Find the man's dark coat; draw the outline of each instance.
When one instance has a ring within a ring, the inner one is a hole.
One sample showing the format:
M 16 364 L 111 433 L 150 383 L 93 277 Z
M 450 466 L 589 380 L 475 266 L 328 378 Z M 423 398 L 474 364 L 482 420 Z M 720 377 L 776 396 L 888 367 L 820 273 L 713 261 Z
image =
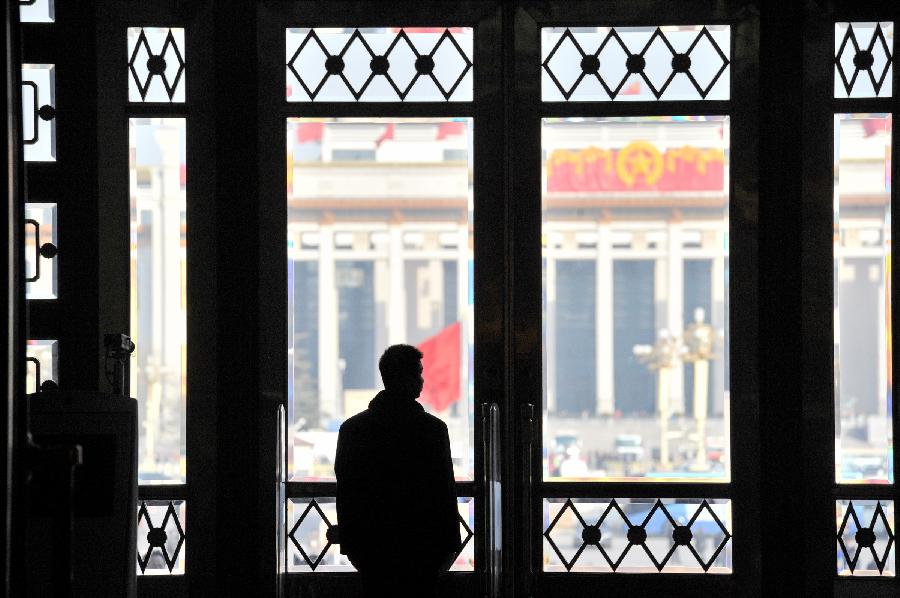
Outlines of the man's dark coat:
M 419 403 L 411 399 L 392 396 L 382 390 L 369 404 L 368 409 L 346 420 L 340 428 L 336 454 L 335 470 L 337 481 L 337 514 L 340 531 L 340 549 L 361 569 L 390 566 L 396 570 L 408 565 L 436 568 L 461 547 L 456 496 L 447 427 L 441 420 L 425 412 Z

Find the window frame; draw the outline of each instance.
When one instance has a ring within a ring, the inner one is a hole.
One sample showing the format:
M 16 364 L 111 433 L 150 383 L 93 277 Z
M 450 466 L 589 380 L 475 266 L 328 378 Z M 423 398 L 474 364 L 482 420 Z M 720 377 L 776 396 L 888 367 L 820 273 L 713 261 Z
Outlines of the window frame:
M 542 3 L 526 1 L 526 10 L 516 14 L 515 30 L 528 54 L 517 57 L 515 81 L 529 83 L 516 88 L 516 120 L 525 124 L 512 130 L 510 144 L 539 166 L 510 182 L 512 197 L 527 198 L 526 219 L 513 224 L 515 271 L 525 267 L 525 275 L 514 275 L 513 338 L 516 342 L 512 395 L 517 398 L 519 410 L 540 412 L 543 391 L 533 372 L 542 372 L 541 347 L 524 339 L 541 338 L 542 299 L 541 260 L 542 193 L 540 175 L 542 117 L 638 116 L 642 115 L 727 114 L 731 116 L 731 177 L 729 193 L 729 228 L 731 361 L 747 366 L 741 371 L 731 368 L 731 421 L 757 422 L 756 305 L 754 293 L 756 274 L 754 227 L 750 225 L 758 209 L 753 183 L 757 172 L 754 121 L 756 90 L 758 19 L 741 10 L 743 2 L 726 2 L 715 8 L 683 3 L 675 7 L 663 1 L 641 0 L 634 2 L 607 2 L 601 11 L 591 2 Z M 633 588 L 642 592 L 664 591 L 668 595 L 693 595 L 709 592 L 731 595 L 755 595 L 752 589 L 761 574 L 752 555 L 760 549 L 757 489 L 753 483 L 759 468 L 756 441 L 731 426 L 731 482 L 723 483 L 656 482 L 543 482 L 541 417 L 522 416 L 521 430 L 531 449 L 527 465 L 530 470 L 521 484 L 532 486 L 530 513 L 522 512 L 516 520 L 528 522 L 529 547 L 524 548 L 518 564 L 532 577 L 527 587 L 542 596 L 563 596 L 578 592 L 594 593 L 610 588 Z M 555 573 L 542 571 L 543 522 L 539 506 L 544 497 L 671 498 L 729 498 L 732 502 L 733 572 L 727 576 L 696 573 Z M 551 102 L 541 101 L 541 61 L 540 32 L 542 27 L 607 26 L 659 25 L 731 25 L 731 100 Z
M 895 478 L 892 484 L 860 484 L 838 483 L 835 479 L 835 445 L 834 296 L 833 274 L 834 260 L 834 115 L 848 113 L 882 113 L 897 114 L 900 83 L 896 68 L 898 43 L 894 35 L 892 97 L 836 98 L 834 92 L 835 70 L 835 24 L 841 22 L 868 22 L 893 20 L 896 26 L 899 20 L 895 4 L 875 0 L 850 4 L 827 4 L 822 11 L 807 13 L 803 52 L 803 132 L 802 249 L 802 358 L 804 363 L 802 396 L 804 460 L 806 464 L 804 482 L 809 508 L 805 525 L 807 558 L 806 571 L 809 587 L 840 594 L 864 592 L 874 596 L 893 595 L 900 589 L 900 558 L 895 543 L 893 564 L 895 576 L 838 576 L 836 569 L 837 532 L 836 501 L 842 499 L 885 499 L 894 501 L 895 516 L 900 503 L 896 476 L 900 458 L 896 451 L 896 436 L 900 419 L 900 408 L 894 398 L 890 415 L 894 433 L 893 467 Z M 892 272 L 891 289 L 891 331 L 896 334 L 900 289 Z M 895 121 L 892 126 L 891 179 L 898 177 L 896 141 L 900 128 Z M 890 196 L 892 214 L 899 205 L 897 186 L 892 185 Z M 896 217 L 891 222 L 892 240 L 900 231 Z M 896 242 L 891 243 L 892 264 L 898 255 Z M 894 350 L 891 367 L 896 371 L 900 361 Z M 894 380 L 892 395 L 897 397 L 898 383 Z

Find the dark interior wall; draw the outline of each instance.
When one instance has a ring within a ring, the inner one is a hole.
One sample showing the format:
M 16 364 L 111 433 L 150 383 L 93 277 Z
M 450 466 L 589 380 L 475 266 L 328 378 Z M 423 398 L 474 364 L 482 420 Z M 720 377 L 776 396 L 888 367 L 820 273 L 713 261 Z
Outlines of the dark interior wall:
M 101 384 L 101 335 L 99 323 L 100 281 L 100 242 L 106 232 L 107 220 L 103 218 L 98 201 L 98 117 L 97 106 L 98 88 L 94 4 L 56 3 L 56 23 L 22 28 L 23 62 L 55 65 L 56 162 L 30 162 L 25 165 L 26 183 L 26 201 L 57 203 L 58 253 L 57 259 L 59 299 L 50 301 L 28 300 L 27 338 L 46 338 L 59 340 L 59 381 L 64 389 L 109 389 L 105 381 Z M 127 298 L 127 284 L 120 283 Z M 112 288 L 104 292 L 116 293 Z
M 820 53 L 827 30 L 821 22 L 840 2 L 749 3 L 760 16 L 759 66 L 765 82 L 740 115 L 759 123 L 752 132 L 761 163 L 750 176 L 759 183 L 759 214 L 746 214 L 735 234 L 749 240 L 750 255 L 732 256 L 737 263 L 754 263 L 759 280 L 748 278 L 732 281 L 742 307 L 759 305 L 759 326 L 743 312 L 732 318 L 736 338 L 758 335 L 759 377 L 742 363 L 732 368 L 732 385 L 758 401 L 734 435 L 734 445 L 756 451 L 752 438 L 760 439 L 758 459 L 761 468 L 736 481 L 735 491 L 758 493 L 759 507 L 766 506 L 765 525 L 741 531 L 762 538 L 756 554 L 746 555 L 761 570 L 762 596 L 782 596 L 792 581 L 806 583 L 807 596 L 833 595 L 832 576 L 809 572 L 832 570 L 834 562 L 832 472 L 830 401 L 830 276 L 820 265 L 831 250 L 830 208 L 821 202 L 830 195 L 830 156 L 815 149 L 830 142 L 830 117 L 817 98 L 831 96 L 826 81 L 831 57 Z M 196 52 L 193 67 L 210 69 L 194 117 L 200 121 L 189 135 L 209 134 L 208 150 L 190 156 L 197 171 L 198 188 L 209 192 L 193 218 L 189 253 L 214 261 L 214 269 L 191 281 L 194 304 L 210 315 L 189 332 L 192 346 L 206 346 L 208 354 L 194 359 L 190 384 L 192 418 L 210 420 L 210 425 L 188 431 L 191 496 L 209 510 L 192 512 L 191 566 L 206 574 L 192 577 L 192 594 L 201 595 L 213 586 L 224 595 L 254 595 L 258 581 L 268 579 L 267 538 L 259 536 L 271 526 L 263 442 L 271 433 L 261 425 L 277 402 L 276 363 L 266 345 L 282 339 L 268 337 L 260 318 L 276 299 L 260 296 L 257 306 L 243 299 L 260 295 L 258 266 L 273 268 L 260 241 L 274 218 L 258 208 L 268 200 L 259 190 L 267 185 L 245 161 L 247 155 L 268 158 L 258 132 L 265 92 L 256 88 L 257 75 L 262 69 L 255 54 L 240 49 L 257 47 L 257 10 L 252 4 L 204 3 L 187 17 L 198 29 L 197 48 L 207 44 L 216 52 Z M 128 293 L 120 263 L 107 269 L 102 255 L 123 240 L 121 212 L 109 213 L 102 202 L 122 192 L 111 179 L 117 171 L 103 160 L 104 98 L 97 95 L 108 79 L 96 66 L 106 60 L 98 48 L 98 23 L 109 17 L 94 4 L 57 2 L 58 23 L 42 31 L 31 29 L 23 40 L 27 61 L 58 64 L 59 161 L 52 169 L 44 165 L 28 166 L 28 197 L 60 203 L 60 300 L 53 305 L 31 302 L 30 336 L 60 339 L 60 382 L 65 388 L 105 388 L 100 367 L 100 334 L 121 327 Z M 511 280 L 500 275 L 482 287 L 482 296 L 500 306 L 507 291 L 532 290 L 540 281 Z M 502 389 L 500 359 L 480 362 L 481 380 Z M 485 317 L 476 333 L 495 350 L 504 331 Z M 890 2 L 861 2 L 857 14 L 873 11 L 897 11 Z M 519 388 L 527 387 L 529 371 L 526 350 L 519 355 Z M 524 209 L 509 221 L 527 225 L 540 215 Z M 747 206 L 737 195 L 753 196 L 755 188 L 736 189 L 735 211 Z M 519 306 L 516 314 L 539 318 L 539 311 Z M 524 344 L 529 342 L 528 330 L 518 330 Z M 246 575 L 248 562 L 257 565 L 255 574 Z M 522 185 L 534 183 L 526 172 Z
M 3 171 L 2 180 L 4 184 L 4 224 L 0 229 L 0 238 L 6 248 L 0 267 L 0 271 L 5 285 L 0 304 L 4 341 L 0 347 L 0 357 L 3 361 L 2 389 L 0 389 L 0 410 L 3 423 L 0 435 L 0 474 L 2 481 L 0 496 L 0 593 L 9 595 L 14 576 L 20 581 L 23 562 L 24 530 L 22 514 L 24 469 L 21 450 L 24 438 L 24 410 L 16 398 L 24 393 L 25 363 L 23 359 L 24 319 L 24 302 L 21 292 L 24 267 L 22 229 L 16 225 L 24 218 L 23 202 L 22 135 L 20 111 L 20 57 L 18 14 L 16 3 L 6 2 L 4 12 L 4 29 L 3 58 L 6 70 L 5 91 L 0 97 L 5 113 L 7 167 Z

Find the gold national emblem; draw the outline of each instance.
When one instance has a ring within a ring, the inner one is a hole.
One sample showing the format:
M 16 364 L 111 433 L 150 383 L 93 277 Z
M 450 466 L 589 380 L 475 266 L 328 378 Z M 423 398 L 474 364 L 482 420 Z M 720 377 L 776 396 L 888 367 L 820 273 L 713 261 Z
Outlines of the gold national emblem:
M 629 187 L 633 187 L 637 181 L 639 177 L 643 177 L 645 185 L 653 185 L 660 179 L 663 173 L 663 157 L 654 145 L 645 141 L 635 141 L 622 148 L 616 156 L 616 171 L 619 178 Z

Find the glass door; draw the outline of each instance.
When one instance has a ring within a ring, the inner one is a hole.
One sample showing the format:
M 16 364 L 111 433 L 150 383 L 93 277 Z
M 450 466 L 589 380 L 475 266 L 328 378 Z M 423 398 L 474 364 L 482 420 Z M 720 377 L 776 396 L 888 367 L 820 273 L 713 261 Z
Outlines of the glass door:
M 287 346 L 284 367 L 267 365 L 286 388 L 285 583 L 288 590 L 342 594 L 356 584 L 351 564 L 339 551 L 340 525 L 335 512 L 334 451 L 340 422 L 365 408 L 381 385 L 375 364 L 385 346 L 405 341 L 425 352 L 423 406 L 448 423 L 464 545 L 445 581 L 454 596 L 584 595 L 613 588 L 664 589 L 670 596 L 718 590 L 738 596 L 758 572 L 749 558 L 758 548 L 753 439 L 735 443 L 731 421 L 752 421 L 755 396 L 732 380 L 755 380 L 755 336 L 730 331 L 755 329 L 752 235 L 744 223 L 755 216 L 756 200 L 745 185 L 754 173 L 753 133 L 746 118 L 753 80 L 752 44 L 737 45 L 735 39 L 755 35 L 754 21 L 724 8 L 667 15 L 650 1 L 639 24 L 624 3 L 611 3 L 603 14 L 577 3 L 462 8 L 444 15 L 439 9 L 410 13 L 404 3 L 373 18 L 358 6 L 342 12 L 327 4 L 313 13 L 285 7 L 262 10 L 263 52 L 284 58 L 284 63 L 263 69 L 262 80 L 286 85 L 266 92 L 261 164 L 275 163 L 265 183 L 273 230 L 286 230 L 287 247 L 264 249 L 275 262 L 273 287 L 284 291 L 271 325 Z M 403 538 L 384 538 L 401 574 L 411 544 Z M 373 500 L 373 511 L 405 508 L 387 498 Z
M 504 390 L 499 385 L 503 339 L 503 261 L 502 180 L 502 107 L 492 85 L 499 83 L 499 9 L 491 5 L 448 10 L 412 11 L 402 2 L 373 16 L 362 2 L 339 14 L 331 3 L 322 3 L 320 11 L 309 12 L 285 6 L 261 11 L 260 27 L 268 32 L 262 51 L 285 61 L 262 74 L 281 93 L 269 92 L 263 163 L 280 164 L 266 184 L 275 228 L 285 231 L 287 243 L 274 252 L 276 234 L 269 249 L 280 267 L 272 286 L 283 290 L 285 319 L 274 315 L 268 326 L 286 341 L 285 367 L 272 366 L 272 375 L 285 383 L 285 491 L 283 580 L 288 593 L 305 590 L 345 596 L 357 583 L 352 564 L 340 551 L 340 523 L 336 518 L 334 461 L 339 425 L 365 408 L 382 386 L 376 365 L 382 350 L 395 343 L 415 344 L 423 353 L 425 385 L 419 403 L 448 426 L 456 485 L 462 546 L 445 581 L 460 597 L 490 594 L 498 579 L 499 538 L 485 530 L 499 525 L 499 488 L 500 405 Z M 416 545 L 412 538 L 386 537 L 383 548 L 393 555 L 399 576 Z M 410 508 L 399 499 L 372 496 L 372 516 Z M 384 467 L 402 474 L 402 463 Z

